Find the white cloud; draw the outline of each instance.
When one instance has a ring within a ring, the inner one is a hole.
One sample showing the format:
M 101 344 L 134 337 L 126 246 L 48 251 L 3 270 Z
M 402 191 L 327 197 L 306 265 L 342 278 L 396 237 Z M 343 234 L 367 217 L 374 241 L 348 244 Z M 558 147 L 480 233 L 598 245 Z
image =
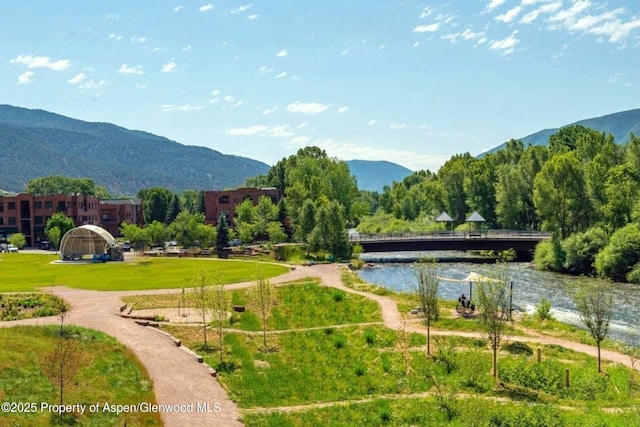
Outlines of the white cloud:
M 293 135 L 289 128 L 289 125 L 277 125 L 273 126 L 259 125 L 248 126 L 250 127 L 240 128 L 233 128 L 229 129 L 226 133 L 227 135 L 236 136 L 259 136 L 278 137 L 280 138 L 285 137 L 289 137 Z
M 68 80 L 68 83 L 74 85 L 80 84 L 85 78 L 86 77 L 84 73 L 80 73 Z
M 421 42 L 417 41 L 415 43 L 414 41 L 413 48 L 414 48 L 418 47 L 420 43 Z
M 296 136 L 286 143 L 286 146 L 290 148 L 298 148 L 302 147 L 307 146 L 311 138 L 310 138 L 306 136 Z
M 174 12 L 178 12 L 183 9 L 184 6 L 178 6 L 173 9 Z
M 546 13 L 552 13 L 558 10 L 562 5 L 562 1 L 556 1 L 556 2 L 545 4 L 534 10 L 524 15 L 520 21 L 520 22 L 524 23 L 529 24 L 536 20 L 541 14 Z
M 118 71 L 118 73 L 123 74 L 135 74 L 140 75 L 144 74 L 143 68 L 141 65 L 131 66 L 127 65 L 129 64 L 123 64 Z
M 22 55 L 10 60 L 10 63 L 20 63 L 25 65 L 29 68 L 48 68 L 54 71 L 61 71 L 65 70 L 71 66 L 71 62 L 67 59 L 52 61 L 48 56 L 42 56 Z
M 242 5 L 232 9 L 230 11 L 231 14 L 241 13 L 244 12 L 252 7 L 252 4 L 248 4 L 246 5 Z
M 407 125 L 403 123 L 401 124 L 397 124 L 395 123 L 390 125 L 390 129 L 395 130 L 405 129 L 407 126 Z
M 260 134 L 264 132 L 270 128 L 268 126 L 260 125 L 249 126 L 251 127 L 241 128 L 232 128 L 227 131 L 227 135 L 240 136 L 251 136 Z
M 279 79 L 284 77 L 288 74 L 286 73 L 288 72 L 284 71 L 280 73 L 275 76 L 275 79 Z
M 171 73 L 175 72 L 176 67 L 176 63 L 172 62 L 169 62 L 162 67 L 161 70 L 162 73 Z
M 506 23 L 510 23 L 515 19 L 522 9 L 522 7 L 521 6 L 517 6 L 502 14 L 497 16 L 493 19 Z
M 339 107 L 337 110 L 340 114 L 344 113 L 349 110 L 349 107 L 347 106 L 342 106 L 344 107 Z
M 97 82 L 92 79 L 87 80 L 89 81 L 84 81 L 77 86 L 81 89 L 97 89 L 97 88 L 106 86 L 110 83 L 104 80 L 101 80 Z
M 297 127 L 297 129 L 301 129 L 305 128 L 308 124 L 307 122 L 304 122 L 300 123 Z
M 640 16 L 631 21 L 623 23 L 619 20 L 609 21 L 597 27 L 590 28 L 588 32 L 597 35 L 603 35 L 609 37 L 609 41 L 613 43 L 620 42 L 626 39 L 629 35 L 631 31 L 637 28 L 640 28 Z
M 134 43 L 141 44 L 145 43 L 148 41 L 146 37 L 141 37 L 135 36 L 130 38 L 130 43 Z
M 373 120 L 369 120 L 367 123 L 368 126 L 372 126 L 376 123 L 376 119 L 371 119 Z
M 322 104 L 313 102 L 309 103 L 304 103 L 297 101 L 292 103 L 287 106 L 287 111 L 291 113 L 314 114 L 322 113 L 327 110 L 330 106 L 330 104 Z
M 502 50 L 504 55 L 508 55 L 514 52 L 516 46 L 520 41 L 515 37 L 518 32 L 517 30 L 512 32 L 512 34 L 500 40 L 495 40 L 491 42 L 490 47 L 493 50 Z
M 187 104 L 181 105 L 169 104 L 165 104 L 160 107 L 162 112 L 171 112 L 175 111 L 184 112 L 195 111 L 202 110 L 206 105 L 195 105 Z
M 432 24 L 426 25 L 419 25 L 415 27 L 412 31 L 412 32 L 421 33 L 430 32 L 434 32 L 438 30 L 440 26 L 440 24 L 441 23 L 437 22 Z
M 117 35 L 117 34 L 112 33 L 108 36 L 108 40 L 112 40 L 119 41 L 123 38 L 121 35 Z
M 610 42 L 615 43 L 622 42 L 627 39 L 632 31 L 640 27 L 640 16 L 636 15 L 624 23 L 620 17 L 627 11 L 622 7 L 594 15 L 585 13 L 594 4 L 589 0 L 576 0 L 570 8 L 560 10 L 548 19 L 551 24 L 551 29 L 564 29 L 568 31 L 577 31 L 607 37 Z M 597 5 L 597 10 L 602 10 L 604 6 Z
M 341 52 L 341 55 L 344 56 L 348 55 L 349 51 L 349 48 L 347 48 Z
M 18 84 L 27 84 L 31 82 L 33 77 L 35 73 L 31 71 L 25 71 L 25 72 L 18 76 Z
M 490 11 L 500 6 L 506 2 L 506 0 L 491 0 L 484 10 L 489 11 Z
M 278 57 L 284 57 L 288 56 L 288 51 L 283 49 L 278 52 L 277 52 L 275 56 Z
M 573 20 L 579 14 L 587 9 L 591 6 L 591 2 L 588 0 L 576 0 L 571 7 L 572 8 L 562 10 L 557 13 L 549 18 L 549 22 L 565 22 Z
M 424 19 L 430 16 L 433 12 L 433 8 L 430 6 L 426 6 L 423 10 L 420 16 L 420 19 Z
M 261 75 L 262 75 L 270 73 L 274 70 L 272 67 L 268 67 L 265 65 L 264 65 L 259 68 L 259 71 Z
M 252 15 L 248 15 L 247 18 L 249 20 L 254 20 L 258 18 L 259 16 L 259 14 L 250 14 Z
M 233 96 L 229 95 L 228 95 L 223 98 L 223 99 L 225 102 L 229 104 L 229 108 L 236 108 L 242 105 L 243 105 L 243 101 L 239 100 L 236 100 Z
M 201 12 L 205 12 L 213 9 L 213 5 L 210 3 L 205 5 L 204 5 L 199 8 L 200 13 Z
M 384 160 L 394 162 L 407 167 L 412 170 L 429 169 L 435 171 L 452 156 L 448 154 L 424 154 L 409 150 L 383 149 L 374 148 L 370 144 L 361 142 L 338 142 L 332 139 L 308 141 L 305 145 L 312 144 L 323 149 L 332 156 L 345 160 L 357 159 L 372 160 Z
M 273 106 L 273 107 L 266 109 L 265 108 L 262 112 L 263 115 L 267 115 L 272 113 L 276 111 L 277 110 L 277 106 Z
M 478 44 L 482 44 L 486 41 L 485 32 L 475 32 L 468 28 L 462 32 L 452 33 L 442 36 L 443 40 L 448 40 L 452 43 L 457 43 L 458 39 L 467 40 L 475 40 Z

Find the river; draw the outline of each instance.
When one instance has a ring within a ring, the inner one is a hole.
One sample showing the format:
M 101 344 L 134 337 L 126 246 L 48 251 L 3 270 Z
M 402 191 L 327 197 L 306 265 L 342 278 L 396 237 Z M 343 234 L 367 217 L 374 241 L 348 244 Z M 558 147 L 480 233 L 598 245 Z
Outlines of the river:
M 513 307 L 521 311 L 531 313 L 535 311 L 535 307 L 544 295 L 551 303 L 551 314 L 560 321 L 583 327 L 568 290 L 569 285 L 573 282 L 581 280 L 600 280 L 598 279 L 588 279 L 535 270 L 530 263 L 508 263 L 509 277 L 513 284 Z M 640 285 L 614 283 L 614 308 L 610 325 L 609 338 L 638 346 L 640 342 Z M 376 263 L 362 269 L 358 273 L 363 280 L 398 292 L 410 292 L 416 283 L 414 268 L 411 263 Z M 465 262 L 438 262 L 439 276 L 461 280 L 468 276 L 470 272 L 485 274 L 496 268 L 494 265 Z M 439 297 L 446 300 L 457 300 L 461 293 L 468 295 L 470 287 L 468 282 L 454 282 L 441 280 L 439 290 Z M 400 259 L 405 255 L 416 257 L 416 253 L 390 253 L 385 255 L 393 259 Z M 376 258 L 384 257 L 384 254 L 375 254 Z M 363 255 L 364 261 L 368 259 Z

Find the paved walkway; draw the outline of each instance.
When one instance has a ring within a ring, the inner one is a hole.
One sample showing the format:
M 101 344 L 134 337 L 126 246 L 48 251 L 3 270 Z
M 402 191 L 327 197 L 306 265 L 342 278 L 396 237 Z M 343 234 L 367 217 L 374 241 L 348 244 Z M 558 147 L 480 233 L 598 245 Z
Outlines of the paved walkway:
M 239 409 L 228 397 L 226 392 L 209 373 L 205 366 L 197 362 L 194 357 L 178 348 L 169 338 L 151 329 L 141 326 L 130 320 L 115 315 L 122 304 L 121 297 L 130 295 L 178 293 L 181 289 L 166 290 L 101 292 L 67 288 L 60 286 L 42 289 L 64 299 L 72 307 L 65 319 L 65 323 L 78 325 L 102 331 L 114 337 L 133 351 L 146 368 L 152 380 L 157 403 L 166 405 L 207 403 L 213 408 L 215 403 L 219 404 L 220 412 L 195 412 L 191 413 L 161 412 L 162 419 L 166 426 L 241 426 Z M 331 264 L 308 267 L 298 267 L 283 275 L 271 279 L 272 283 L 279 284 L 308 277 L 319 277 L 322 285 L 336 288 L 374 300 L 380 305 L 384 326 L 396 330 L 403 327 L 402 317 L 395 302 L 390 298 L 356 290 L 344 286 L 341 279 L 341 266 Z M 544 344 L 554 344 L 597 357 L 596 347 L 545 336 L 530 337 L 511 337 L 511 341 L 522 341 Z M 59 324 L 59 317 L 51 317 L 9 322 L 0 322 L 0 327 L 29 324 L 34 325 Z M 631 366 L 629 356 L 602 349 L 602 359 Z M 468 332 L 435 330 L 431 329 L 431 335 L 452 335 L 479 338 L 481 334 Z M 426 334 L 426 328 L 414 322 L 405 324 L 406 331 Z M 228 290 L 250 287 L 252 282 L 225 285 Z

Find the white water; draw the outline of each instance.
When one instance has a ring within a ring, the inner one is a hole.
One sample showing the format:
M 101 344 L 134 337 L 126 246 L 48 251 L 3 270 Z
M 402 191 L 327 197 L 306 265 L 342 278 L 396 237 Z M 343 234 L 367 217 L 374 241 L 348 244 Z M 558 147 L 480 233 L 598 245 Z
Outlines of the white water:
M 569 285 L 573 282 L 583 280 L 599 280 L 597 279 L 586 279 L 535 270 L 527 263 L 510 263 L 509 268 L 509 276 L 513 284 L 513 307 L 521 311 L 531 313 L 535 311 L 535 305 L 539 303 L 544 295 L 551 303 L 551 314 L 560 321 L 583 327 L 568 290 Z M 640 286 L 620 283 L 615 283 L 614 288 L 614 307 L 609 332 L 610 338 L 638 346 L 640 345 Z M 399 292 L 411 292 L 416 282 L 413 264 L 393 263 L 391 264 L 377 264 L 360 270 L 358 274 L 365 281 Z M 456 279 L 464 279 L 470 272 L 487 273 L 495 266 L 470 263 L 442 263 L 437 264 L 440 271 L 439 276 Z M 468 295 L 470 289 L 469 283 L 443 281 L 440 282 L 439 295 L 441 299 L 456 300 L 462 292 Z

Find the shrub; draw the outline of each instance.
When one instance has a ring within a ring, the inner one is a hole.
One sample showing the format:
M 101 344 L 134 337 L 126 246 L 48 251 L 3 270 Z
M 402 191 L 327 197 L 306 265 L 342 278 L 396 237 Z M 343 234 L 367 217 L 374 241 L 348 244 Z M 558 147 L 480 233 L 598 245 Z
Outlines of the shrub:
M 364 337 L 367 344 L 367 345 L 371 346 L 375 344 L 376 340 L 376 334 L 374 330 L 370 328 L 368 328 L 364 330 Z
M 506 345 L 502 348 L 512 354 L 517 354 L 529 356 L 533 355 L 533 351 L 527 343 L 519 342 L 513 342 Z
M 550 313 L 551 307 L 551 302 L 546 297 L 542 297 L 542 298 L 538 304 L 536 304 L 536 315 L 538 319 L 542 321 L 545 320 L 551 320 L 552 318 Z
M 607 231 L 600 227 L 593 227 L 583 233 L 576 233 L 570 236 L 562 242 L 562 247 L 565 254 L 564 267 L 570 274 L 585 274 L 590 275 L 595 272 L 594 263 L 597 253 L 601 251 L 607 243 L 608 239 Z
M 608 244 L 596 257 L 595 264 L 598 274 L 612 279 L 616 281 L 622 282 L 627 279 L 627 274 L 631 272 L 635 265 L 640 262 L 640 225 L 634 223 L 626 226 L 614 232 Z
M 345 296 L 345 292 L 340 290 L 334 290 L 332 293 L 332 297 L 335 302 L 340 302 L 344 300 Z
M 340 349 L 345 347 L 347 342 L 346 337 L 343 335 L 336 335 L 333 341 L 335 348 Z

